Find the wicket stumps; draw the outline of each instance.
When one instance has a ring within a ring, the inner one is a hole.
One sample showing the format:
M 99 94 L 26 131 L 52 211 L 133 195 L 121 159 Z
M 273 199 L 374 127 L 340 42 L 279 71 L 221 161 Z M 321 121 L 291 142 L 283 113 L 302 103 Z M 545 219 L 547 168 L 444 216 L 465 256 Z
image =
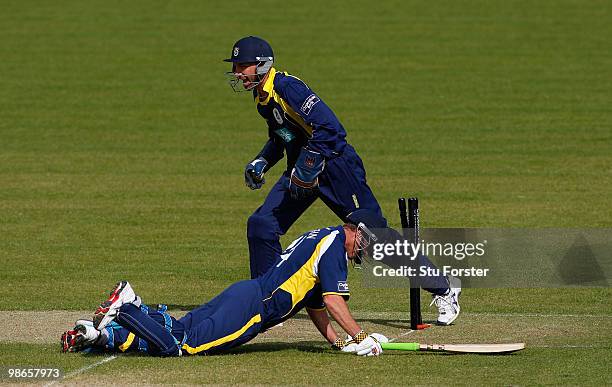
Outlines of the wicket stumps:
M 408 206 L 406 206 L 406 199 L 402 197 L 398 199 L 398 203 L 403 236 L 411 243 L 416 244 L 419 240 L 419 211 L 418 198 L 414 197 L 408 199 Z M 427 328 L 431 325 L 428 324 L 423 324 L 422 319 L 420 297 L 420 288 L 411 284 L 410 291 L 410 327 L 414 330 L 419 330 Z

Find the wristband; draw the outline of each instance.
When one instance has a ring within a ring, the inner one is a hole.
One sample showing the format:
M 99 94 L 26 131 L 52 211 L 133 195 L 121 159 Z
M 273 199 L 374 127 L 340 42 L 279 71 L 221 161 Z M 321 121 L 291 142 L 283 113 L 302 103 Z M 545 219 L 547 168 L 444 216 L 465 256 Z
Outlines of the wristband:
M 354 336 L 353 339 L 358 345 L 360 343 L 368 337 L 368 334 L 363 330 L 362 330 Z
M 334 341 L 333 345 L 332 343 L 332 348 L 335 349 L 341 350 L 346 346 L 347 342 L 339 337 Z

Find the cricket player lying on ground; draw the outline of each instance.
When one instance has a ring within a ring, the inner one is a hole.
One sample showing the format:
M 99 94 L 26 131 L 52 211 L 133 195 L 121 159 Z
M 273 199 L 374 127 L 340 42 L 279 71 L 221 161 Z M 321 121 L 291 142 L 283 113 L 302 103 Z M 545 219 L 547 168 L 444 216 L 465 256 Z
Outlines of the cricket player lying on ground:
M 363 220 L 379 217 L 368 210 L 359 210 L 349 216 L 349 224 L 310 231 L 302 235 L 287 248 L 269 271 L 259 278 L 234 283 L 210 301 L 189 312 L 182 318 L 176 319 L 168 314 L 163 306 L 153 309 L 146 306 L 134 292 L 128 282 L 122 281 L 112 291 L 109 298 L 96 310 L 93 321 L 79 320 L 74 328 L 61 336 L 62 350 L 72 352 L 94 349 L 102 349 L 120 352 L 136 350 L 159 356 L 173 356 L 221 353 L 249 341 L 265 330 L 290 318 L 304 307 L 317 328 L 333 348 L 346 352 L 369 356 L 382 354 L 380 342 L 387 339 L 381 334 L 366 334 L 352 316 L 345 301 L 350 297 L 347 279 L 349 261 L 361 262 L 371 241 L 376 239 Z M 330 322 L 328 312 L 351 338 L 344 340 L 336 331 Z

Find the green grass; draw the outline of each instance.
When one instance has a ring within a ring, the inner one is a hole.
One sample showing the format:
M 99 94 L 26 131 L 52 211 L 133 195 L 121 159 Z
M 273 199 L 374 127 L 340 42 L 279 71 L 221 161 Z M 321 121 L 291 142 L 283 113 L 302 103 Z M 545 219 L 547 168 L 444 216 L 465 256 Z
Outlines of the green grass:
M 261 346 L 256 349 L 266 351 L 266 357 L 255 351 L 222 356 L 163 359 L 135 356 L 125 356 L 77 377 L 76 381 L 83 383 L 113 382 L 122 384 L 141 383 L 217 384 L 222 383 L 259 384 L 327 384 L 330 373 L 338 384 L 382 384 L 393 385 L 406 384 L 429 385 L 451 384 L 456 385 L 490 385 L 495 380 L 503 381 L 507 384 L 564 384 L 583 385 L 587 382 L 603 385 L 610 382 L 608 370 L 600 359 L 607 356 L 609 349 L 600 349 L 585 351 L 571 351 L 560 349 L 529 349 L 519 355 L 499 356 L 457 356 L 419 353 L 410 356 L 394 354 L 375 359 L 356 358 L 332 352 L 315 342 L 306 342 L 288 347 L 280 345 Z M 48 363 L 63 367 L 68 373 L 85 359 L 92 363 L 100 360 L 100 356 L 63 356 L 52 346 L 9 345 L 10 352 L 20 355 L 36 353 Z M 435 370 L 446 370 L 455 374 L 452 379 L 442 379 Z M 538 363 L 538 373 L 524 372 L 533 367 L 534 362 Z M 262 373 L 262 368 L 276 371 Z M 295 372 L 306 369 L 312 372 Z M 466 374 L 466 368 L 474 371 Z M 581 364 L 592 364 L 582 368 Z M 293 376 L 288 380 L 289 371 Z
M 247 95 L 235 95 L 222 77 L 233 41 L 246 34 L 262 35 L 273 44 L 279 68 L 303 78 L 336 111 L 365 162 L 371 186 L 392 222 L 396 223 L 396 197 L 406 193 L 420 196 L 423 227 L 611 227 L 612 213 L 612 55 L 609 49 L 612 10 L 606 1 L 439 1 L 326 2 L 314 0 L 307 2 L 75 2 L 5 2 L 0 20 L 0 278 L 4 287 L 0 310 L 90 310 L 117 279 L 128 278 L 146 299 L 180 305 L 201 304 L 233 281 L 249 276 L 245 232 L 246 218 L 264 199 L 267 189 L 253 192 L 243 186 L 242 168 L 264 143 L 267 131 Z M 370 361 L 320 352 L 318 342 L 311 345 L 224 357 L 185 359 L 120 358 L 91 372 L 95 377 L 104 372 L 135 382 L 287 383 L 448 384 L 458 370 L 478 384 L 603 384 L 610 349 L 537 347 L 511 357 L 385 356 Z M 609 314 L 612 291 L 608 289 L 466 289 L 462 306 L 469 313 Z M 94 360 L 77 356 L 60 356 L 49 345 L 1 344 L 3 364 L 50 361 L 74 370 Z M 351 307 L 359 311 L 406 311 L 406 299 L 402 291 L 363 289 L 353 280 Z M 339 222 L 320 202 L 295 224 L 285 241 L 308 229 Z M 281 379 L 278 364 L 290 366 L 295 379 Z M 267 175 L 270 184 L 283 168 L 284 160 Z M 593 328 L 610 331 L 609 323 Z

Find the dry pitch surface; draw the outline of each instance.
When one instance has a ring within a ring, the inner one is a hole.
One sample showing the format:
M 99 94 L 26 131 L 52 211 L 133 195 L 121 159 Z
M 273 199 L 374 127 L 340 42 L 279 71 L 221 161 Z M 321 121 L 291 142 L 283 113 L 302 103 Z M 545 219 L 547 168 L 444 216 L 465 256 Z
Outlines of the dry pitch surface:
M 610 350 L 612 315 L 578 315 L 478 313 L 463 313 L 456 325 L 445 327 L 434 326 L 426 330 L 417 332 L 409 330 L 406 316 L 399 313 L 355 313 L 359 321 L 368 331 L 385 333 L 393 341 L 417 341 L 425 343 L 474 343 L 527 342 L 527 349 L 520 353 L 501 356 L 431 354 L 404 353 L 387 351 L 380 359 L 359 359 L 359 366 L 366 366 L 390 359 L 402 368 L 396 371 L 401 374 L 395 380 L 428 382 L 417 375 L 412 380 L 410 375 L 400 373 L 426 357 L 434 361 L 444 359 L 450 363 L 468 361 L 472 363 L 485 359 L 489 366 L 498 366 L 509 362 L 515 365 L 508 370 L 498 372 L 506 373 L 531 361 L 532 355 L 538 352 L 575 349 L 585 353 L 606 353 Z M 82 366 L 65 368 L 66 375 L 63 380 L 54 383 L 102 384 L 150 382 L 215 383 L 232 379 L 247 384 L 252 365 L 244 369 L 242 373 L 231 371 L 221 379 L 198 380 L 198 371 L 194 369 L 190 375 L 177 378 L 171 370 L 167 375 L 166 365 L 171 362 L 176 370 L 176 361 L 182 361 L 184 366 L 195 365 L 200 368 L 203 362 L 216 362 L 224 358 L 236 360 L 243 356 L 277 357 L 284 352 L 289 365 L 301 357 L 307 360 L 309 353 L 324 353 L 328 356 L 340 355 L 329 350 L 306 315 L 301 313 L 280 327 L 271 329 L 243 347 L 235 349 L 230 355 L 176 359 L 156 359 L 158 366 L 141 368 L 138 364 L 149 357 L 132 354 L 89 356 L 78 354 L 55 354 L 54 358 L 77 359 L 82 360 Z M 62 331 L 71 327 L 73 320 L 91 315 L 86 311 L 1 311 L 0 316 L 0 343 L 5 344 L 28 344 L 59 352 L 59 336 Z M 564 366 L 570 381 L 577 381 L 581 375 L 576 373 L 576 359 L 569 359 Z M 515 380 L 530 380 L 524 377 L 529 376 L 537 383 L 538 373 L 532 375 L 515 375 Z M 579 370 L 592 376 L 599 371 L 595 368 Z M 610 382 L 610 375 L 600 374 L 601 382 Z M 476 378 L 486 377 L 487 373 L 494 371 L 485 369 Z M 469 380 L 464 375 L 455 381 L 461 384 Z M 546 371 L 541 371 L 542 381 L 546 382 L 548 376 Z M 179 317 L 186 312 L 176 311 L 172 314 Z M 312 379 L 299 382 L 322 382 L 321 380 Z M 342 355 L 349 361 L 355 355 Z M 376 380 L 363 380 L 364 383 L 376 383 Z M 426 320 L 435 317 L 426 313 Z M 428 380 L 437 382 L 441 381 L 434 377 Z M 103 377 L 108 373 L 114 377 Z

